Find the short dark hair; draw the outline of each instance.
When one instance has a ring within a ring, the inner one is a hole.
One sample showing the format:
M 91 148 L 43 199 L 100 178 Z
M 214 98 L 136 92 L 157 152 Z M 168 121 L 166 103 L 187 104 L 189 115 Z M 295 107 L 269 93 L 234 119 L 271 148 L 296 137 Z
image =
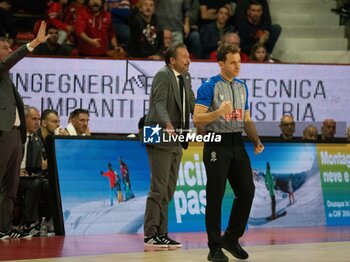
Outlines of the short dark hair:
M 165 55 L 165 62 L 167 65 L 170 64 L 170 58 L 175 58 L 176 56 L 176 52 L 178 48 L 186 48 L 186 45 L 180 42 L 173 44 L 166 50 L 164 57 Z
M 236 45 L 229 44 L 223 43 L 219 46 L 216 57 L 218 62 L 220 61 L 225 62 L 227 57 L 225 56 L 230 53 L 235 54 L 240 52 L 240 48 Z
M 252 5 L 258 5 L 262 7 L 263 7 L 262 3 L 256 0 L 251 0 L 250 2 L 249 0 L 248 7 L 248 8 Z
M 89 115 L 89 111 L 85 109 L 79 108 L 80 109 L 76 109 L 71 112 L 69 117 L 70 119 L 76 117 L 80 114 L 85 114 Z
M 230 13 L 231 10 L 225 5 L 223 5 L 219 6 L 216 10 L 216 13 L 218 13 L 221 8 L 224 8 Z
M 58 112 L 55 110 L 51 109 L 47 109 L 43 111 L 41 115 L 41 121 L 46 120 L 49 114 L 50 115 L 52 113 L 56 115 L 57 116 L 58 116 Z
M 4 37 L 0 37 L 0 42 L 9 42 L 9 39 Z
M 57 27 L 51 24 L 49 24 L 46 29 L 46 32 L 47 34 L 50 29 L 54 29 L 59 30 Z

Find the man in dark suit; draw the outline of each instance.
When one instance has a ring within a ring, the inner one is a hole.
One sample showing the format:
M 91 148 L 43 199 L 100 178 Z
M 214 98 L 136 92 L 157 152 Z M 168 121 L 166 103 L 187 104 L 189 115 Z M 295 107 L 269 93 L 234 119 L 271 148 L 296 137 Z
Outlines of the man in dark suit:
M 155 76 L 152 85 L 152 90 L 150 100 L 150 108 L 145 120 L 145 126 L 154 125 L 159 125 L 169 137 L 178 135 L 184 132 L 189 126 L 189 114 L 193 113 L 194 103 L 194 95 L 191 88 L 191 77 L 188 72 L 190 61 L 189 54 L 184 44 L 178 43 L 169 47 L 165 55 L 165 60 L 166 64 Z M 181 247 L 181 244 L 173 240 L 168 237 L 168 205 L 172 198 L 176 187 L 177 178 L 182 155 L 182 146 L 187 149 L 187 144 L 178 142 L 171 143 L 147 144 L 146 146 L 151 172 L 151 183 L 146 205 L 144 225 L 144 231 L 145 237 L 144 242 L 145 246 L 158 247 Z
M 20 47 L 13 53 L 8 42 L 5 38 L 0 38 L 0 57 L 1 61 L 0 66 L 0 141 L 0 239 L 29 237 L 13 229 L 11 222 L 12 218 L 12 212 L 20 176 L 20 165 L 23 155 L 23 145 L 26 140 L 26 129 L 23 102 L 20 95 L 11 81 L 9 74 L 9 70 L 30 51 L 33 51 L 35 47 L 47 40 L 48 36 L 45 35 L 46 23 L 42 21 L 38 34 L 36 38 L 29 43 Z
M 37 108 L 29 106 L 25 106 L 25 111 L 27 134 L 27 139 L 24 148 L 24 156 L 21 165 L 20 179 L 18 192 L 24 196 L 24 206 L 25 228 L 24 232 L 29 233 L 34 236 L 39 235 L 40 226 L 39 223 L 39 204 L 43 186 L 48 186 L 48 182 L 46 178 L 41 177 L 43 172 L 43 167 L 47 167 L 47 161 L 43 159 L 43 143 L 37 132 L 39 129 L 40 113 Z

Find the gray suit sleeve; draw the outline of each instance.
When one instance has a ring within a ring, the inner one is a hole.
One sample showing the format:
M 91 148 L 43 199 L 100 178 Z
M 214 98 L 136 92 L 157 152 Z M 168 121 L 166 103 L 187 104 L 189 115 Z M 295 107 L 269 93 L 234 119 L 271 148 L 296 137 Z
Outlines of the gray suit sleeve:
M 1 74 L 9 70 L 20 60 L 29 52 L 26 45 L 23 45 L 17 49 L 11 54 L 3 60 L 1 61 L 0 66 L 0 72 Z
M 193 116 L 195 104 L 195 98 L 194 93 L 192 89 L 191 79 L 191 75 L 189 74 L 188 73 L 189 85 L 190 89 L 189 100 L 190 108 L 190 112 Z
M 169 77 L 166 72 L 159 71 L 156 75 L 153 82 L 153 96 L 155 108 L 158 116 L 162 123 L 164 123 L 171 122 L 167 109 L 167 101 L 168 97 L 169 89 L 171 86 Z

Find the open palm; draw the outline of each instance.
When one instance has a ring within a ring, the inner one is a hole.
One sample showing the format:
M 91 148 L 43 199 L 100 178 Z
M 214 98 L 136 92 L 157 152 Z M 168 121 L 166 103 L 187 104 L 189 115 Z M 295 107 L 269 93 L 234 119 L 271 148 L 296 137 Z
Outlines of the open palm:
M 46 25 L 47 25 L 45 21 L 42 21 L 40 25 L 40 27 L 38 31 L 38 33 L 36 37 L 36 38 L 40 43 L 44 43 L 50 36 L 48 33 L 46 36 Z

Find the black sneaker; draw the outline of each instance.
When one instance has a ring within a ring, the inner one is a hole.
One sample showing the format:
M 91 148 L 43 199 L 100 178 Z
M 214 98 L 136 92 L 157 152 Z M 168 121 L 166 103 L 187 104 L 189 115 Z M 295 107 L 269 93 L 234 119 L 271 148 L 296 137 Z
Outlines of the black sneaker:
M 213 249 L 210 249 L 210 251 L 207 258 L 209 260 L 207 261 L 222 262 L 227 262 L 229 261 L 228 257 L 224 254 L 221 248 L 217 248 Z
M 0 240 L 5 240 L 10 238 L 10 236 L 6 233 L 0 232 Z
M 31 239 L 33 236 L 29 234 L 20 232 L 20 231 L 13 229 L 12 230 L 6 233 L 5 233 L 9 238 L 14 239 Z
M 225 235 L 221 237 L 222 246 L 224 249 L 228 251 L 236 258 L 243 260 L 247 259 L 249 256 L 247 252 L 242 248 L 238 242 L 238 240 L 230 241 Z
M 27 228 L 26 227 L 23 229 L 23 233 L 31 235 L 34 237 L 36 237 L 40 236 L 40 225 L 38 224 L 35 225 L 35 224 Z
M 182 244 L 168 237 L 168 234 L 166 234 L 164 235 L 159 237 L 162 241 L 168 245 L 168 247 L 182 247 Z
M 157 247 L 166 248 L 168 247 L 168 243 L 167 245 L 162 239 L 160 239 L 158 235 L 154 235 L 156 236 L 149 237 L 145 237 L 144 240 L 144 245 L 150 247 Z

